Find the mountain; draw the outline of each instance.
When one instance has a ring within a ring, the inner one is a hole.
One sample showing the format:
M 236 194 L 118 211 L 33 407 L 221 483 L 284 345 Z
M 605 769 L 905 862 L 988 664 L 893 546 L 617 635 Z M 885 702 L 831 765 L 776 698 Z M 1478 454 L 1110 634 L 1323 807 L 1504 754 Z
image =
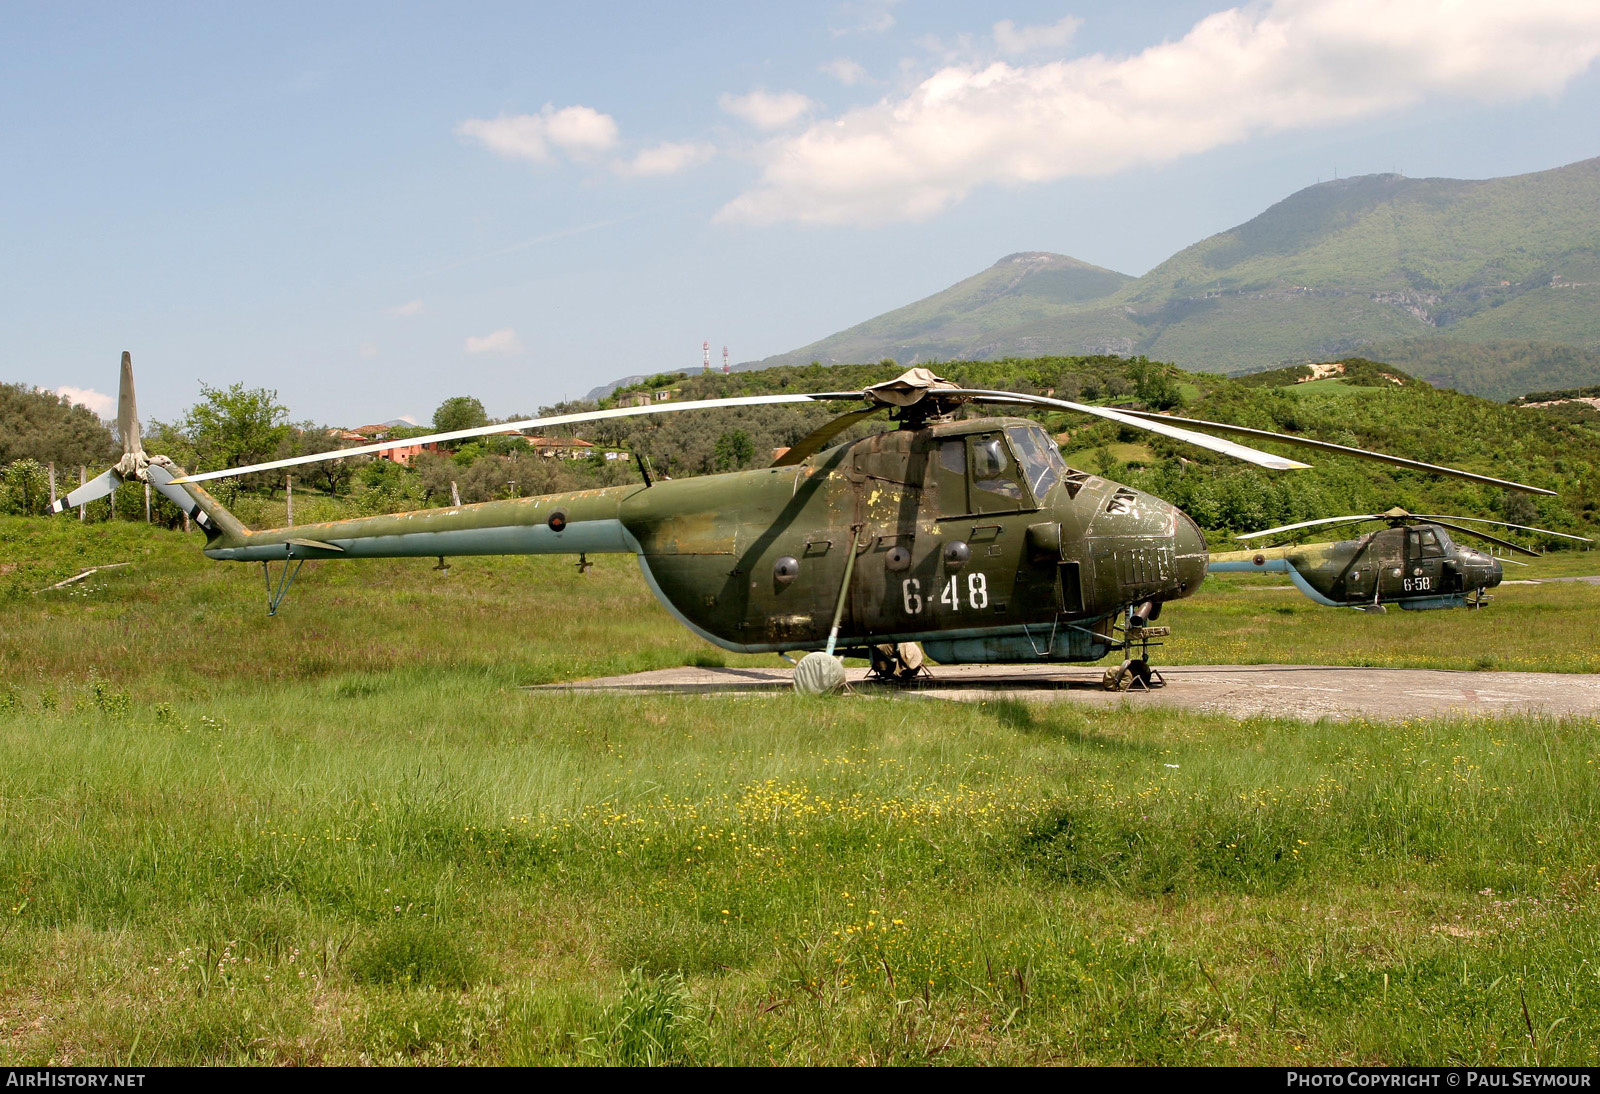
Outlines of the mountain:
M 596 402 L 610 395 L 619 388 L 638 383 L 648 378 L 646 374 L 626 376 L 590 390 L 584 397 L 584 401 L 591 402 Z
M 1385 174 L 1330 181 L 1294 193 L 1245 223 L 1185 248 L 1138 279 L 1041 251 L 1015 255 L 942 292 L 807 346 L 745 367 L 817 361 L 864 361 L 892 357 L 904 364 L 955 358 L 993 359 L 1059 353 L 1141 354 L 1203 371 L 1239 373 L 1396 345 L 1427 359 L 1430 378 L 1499 397 L 1515 393 L 1512 371 L 1547 377 L 1550 388 L 1600 381 L 1600 157 L 1542 172 L 1490 180 L 1413 179 Z M 1514 343 L 1519 364 L 1507 368 L 1504 384 L 1475 347 Z

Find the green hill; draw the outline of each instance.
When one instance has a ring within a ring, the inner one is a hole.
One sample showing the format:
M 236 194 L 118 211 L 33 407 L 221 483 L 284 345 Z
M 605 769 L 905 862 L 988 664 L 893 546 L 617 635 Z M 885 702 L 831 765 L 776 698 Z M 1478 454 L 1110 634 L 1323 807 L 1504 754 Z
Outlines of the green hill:
M 1533 174 L 1478 181 L 1375 175 L 1327 182 L 1299 191 L 1243 224 L 1190 246 L 1139 278 L 1131 279 L 1059 256 L 1033 252 L 1015 255 L 943 292 L 805 347 L 756 363 L 757 367 L 812 361 L 983 359 L 1055 353 L 1139 354 L 1173 360 L 1188 369 L 1234 373 L 1382 348 L 1376 355 L 1426 362 L 1426 375 L 1471 391 L 1504 399 L 1532 386 L 1573 386 L 1600 381 L 1600 162 L 1599 158 Z M 1497 363 L 1475 347 L 1509 358 Z
M 1390 363 L 1439 387 L 1448 387 L 1497 400 L 1508 400 L 1531 392 L 1563 390 L 1600 383 L 1600 352 L 1547 342 L 1494 340 L 1473 343 L 1444 336 L 1373 345 L 1362 350 L 1364 355 Z

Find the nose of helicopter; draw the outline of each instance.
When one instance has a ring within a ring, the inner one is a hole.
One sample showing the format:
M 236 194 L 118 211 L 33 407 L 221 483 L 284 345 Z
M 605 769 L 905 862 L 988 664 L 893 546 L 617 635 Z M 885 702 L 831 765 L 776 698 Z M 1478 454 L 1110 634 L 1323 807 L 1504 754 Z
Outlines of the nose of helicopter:
M 1209 556 L 1204 534 L 1194 520 L 1176 506 L 1169 506 L 1173 512 L 1174 535 L 1174 553 L 1180 597 L 1186 597 L 1196 592 L 1205 578 Z

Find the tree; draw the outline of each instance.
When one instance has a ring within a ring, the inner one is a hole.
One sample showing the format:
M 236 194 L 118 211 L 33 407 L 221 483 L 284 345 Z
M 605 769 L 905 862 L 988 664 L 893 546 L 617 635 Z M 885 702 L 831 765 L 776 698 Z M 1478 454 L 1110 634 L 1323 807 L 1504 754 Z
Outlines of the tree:
M 224 390 L 201 383 L 203 401 L 187 409 L 182 426 L 197 455 L 199 467 L 208 470 L 266 461 L 275 454 L 279 446 L 289 435 L 288 408 L 278 403 L 276 391 L 262 388 L 248 389 L 238 382 Z
M 44 512 L 49 501 L 47 469 L 37 461 L 25 458 L 13 461 L 0 472 L 0 513 L 35 516 Z
M 348 489 L 362 456 L 306 465 L 297 472 L 313 485 L 319 486 L 330 494 L 337 495 Z M 335 450 L 349 446 L 338 439 L 333 431 L 306 423 L 302 424 L 288 440 L 285 455 L 311 455 Z
M 488 424 L 488 418 L 482 403 L 476 398 L 465 396 L 457 396 L 445 400 L 435 411 L 433 417 L 434 431 L 445 432 L 482 427 Z
M 753 442 L 747 432 L 742 429 L 736 429 L 722 434 L 716 442 L 714 450 L 714 460 L 716 471 L 728 471 L 743 467 L 753 458 L 755 450 Z
M 2 383 L 0 387 L 0 464 L 8 464 L 20 459 L 33 459 L 42 463 L 55 462 L 63 467 L 100 466 L 114 460 L 117 449 L 111 431 L 87 408 L 72 403 L 66 397 L 20 384 Z

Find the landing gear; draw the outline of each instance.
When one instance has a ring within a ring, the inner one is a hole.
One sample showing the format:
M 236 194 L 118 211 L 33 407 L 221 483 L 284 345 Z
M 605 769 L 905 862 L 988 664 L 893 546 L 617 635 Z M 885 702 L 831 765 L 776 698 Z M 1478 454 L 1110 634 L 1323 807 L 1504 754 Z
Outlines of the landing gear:
M 1124 660 L 1120 665 L 1104 670 L 1103 683 L 1106 691 L 1150 690 L 1165 686 L 1165 680 L 1143 657 Z
M 874 645 L 869 652 L 870 665 L 869 674 L 874 679 L 885 683 L 907 684 L 927 673 L 923 651 L 916 642 Z
M 1112 647 L 1132 654 L 1137 649 L 1137 656 L 1131 656 L 1116 666 L 1105 670 L 1102 683 L 1106 689 L 1115 691 L 1150 690 L 1165 686 L 1166 682 L 1160 673 L 1149 664 L 1149 647 L 1164 644 L 1152 640 L 1169 636 L 1172 628 L 1165 626 L 1152 626 L 1150 622 L 1159 616 L 1162 605 L 1158 602 L 1146 602 L 1136 606 L 1131 605 L 1126 609 L 1125 622 L 1113 623 L 1113 630 L 1121 630 L 1121 640 Z

